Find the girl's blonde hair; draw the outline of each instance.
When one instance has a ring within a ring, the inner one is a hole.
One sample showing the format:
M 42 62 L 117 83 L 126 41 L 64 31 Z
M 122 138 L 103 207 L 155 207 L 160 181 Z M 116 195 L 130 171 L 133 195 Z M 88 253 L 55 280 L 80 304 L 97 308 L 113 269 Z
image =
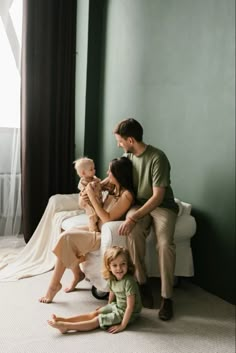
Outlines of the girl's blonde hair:
M 127 273 L 133 275 L 134 275 L 135 271 L 135 267 L 133 263 L 129 252 L 127 248 L 119 246 L 114 246 L 112 247 L 107 249 L 105 252 L 103 259 L 103 268 L 102 272 L 104 279 L 108 280 L 109 279 L 116 279 L 110 270 L 110 265 L 111 261 L 115 260 L 119 255 L 122 255 L 126 259 L 128 267 Z

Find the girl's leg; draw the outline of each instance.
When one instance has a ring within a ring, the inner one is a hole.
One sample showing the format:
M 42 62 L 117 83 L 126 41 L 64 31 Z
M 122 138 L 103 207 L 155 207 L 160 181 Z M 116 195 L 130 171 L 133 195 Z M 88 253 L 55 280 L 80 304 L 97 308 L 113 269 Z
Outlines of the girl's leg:
M 68 319 L 73 321 L 64 321 L 66 319 L 63 319 L 63 321 L 58 321 L 53 319 L 52 320 L 48 320 L 48 324 L 53 327 L 58 329 L 61 333 L 65 333 L 72 330 L 75 331 L 88 331 L 93 330 L 99 327 L 98 315 L 99 311 L 94 311 L 94 312 L 87 314 L 74 317 Z
M 40 298 L 39 301 L 43 303 L 51 303 L 54 297 L 61 288 L 62 286 L 60 282 L 61 279 L 64 273 L 66 268 L 62 262 L 58 259 L 57 258 L 56 263 L 53 273 L 46 295 Z
M 78 316 L 66 317 L 61 317 L 57 316 L 54 314 L 52 314 L 52 320 L 56 321 L 65 322 L 74 322 L 88 321 L 92 319 L 98 315 L 99 313 L 99 311 L 97 309 L 96 311 L 84 314 L 76 315 Z

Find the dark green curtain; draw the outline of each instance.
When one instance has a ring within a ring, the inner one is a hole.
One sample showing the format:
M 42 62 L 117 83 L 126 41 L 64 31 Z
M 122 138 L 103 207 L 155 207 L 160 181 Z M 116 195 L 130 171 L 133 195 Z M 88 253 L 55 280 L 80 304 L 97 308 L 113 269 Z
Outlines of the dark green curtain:
M 75 174 L 73 166 L 75 145 L 74 137 L 75 127 L 75 76 L 76 42 L 76 18 L 77 0 L 24 0 L 23 15 L 22 62 L 21 125 L 21 144 L 22 196 L 23 232 L 26 243 L 30 239 L 44 211 L 50 196 L 59 193 L 71 193 L 76 191 Z

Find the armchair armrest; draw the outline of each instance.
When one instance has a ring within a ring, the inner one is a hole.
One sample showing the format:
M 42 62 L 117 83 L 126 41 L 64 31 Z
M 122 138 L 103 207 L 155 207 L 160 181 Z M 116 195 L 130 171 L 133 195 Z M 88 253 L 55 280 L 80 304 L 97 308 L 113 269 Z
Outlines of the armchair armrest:
M 110 222 L 104 223 L 101 230 L 101 250 L 102 256 L 108 247 L 115 246 L 126 246 L 126 242 L 127 240 L 126 236 L 119 235 L 118 232 L 119 226 L 121 225 L 122 221 L 112 221 Z

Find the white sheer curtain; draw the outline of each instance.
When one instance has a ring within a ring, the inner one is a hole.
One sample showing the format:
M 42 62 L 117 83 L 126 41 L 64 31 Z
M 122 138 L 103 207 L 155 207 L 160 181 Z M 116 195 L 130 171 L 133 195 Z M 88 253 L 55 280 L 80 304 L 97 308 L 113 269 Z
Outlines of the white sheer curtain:
M 0 0 L 0 49 L 1 53 L 0 58 L 0 97 L 1 101 L 0 108 L 0 236 L 5 235 L 19 235 L 21 230 L 21 182 L 20 159 L 20 67 L 21 45 L 22 14 L 23 0 Z

